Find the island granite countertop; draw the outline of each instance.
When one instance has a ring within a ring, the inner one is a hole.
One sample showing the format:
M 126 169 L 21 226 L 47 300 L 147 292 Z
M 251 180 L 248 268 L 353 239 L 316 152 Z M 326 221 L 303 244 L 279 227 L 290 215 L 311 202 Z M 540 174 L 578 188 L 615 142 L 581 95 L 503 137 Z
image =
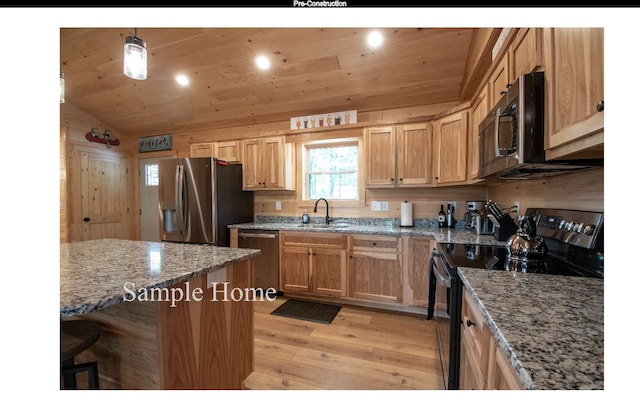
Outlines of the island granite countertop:
M 604 279 L 533 274 L 505 271 L 485 270 L 459 267 L 458 271 L 462 281 L 479 307 L 497 344 L 512 365 L 525 389 L 604 389 Z
M 60 245 L 60 316 L 69 316 L 89 313 L 123 301 L 125 293 L 124 286 L 128 281 L 135 285 L 136 290 L 143 288 L 158 288 L 167 287 L 244 260 L 260 254 L 260 250 L 165 242 L 151 242 L 115 239 L 101 239 L 64 244 Z

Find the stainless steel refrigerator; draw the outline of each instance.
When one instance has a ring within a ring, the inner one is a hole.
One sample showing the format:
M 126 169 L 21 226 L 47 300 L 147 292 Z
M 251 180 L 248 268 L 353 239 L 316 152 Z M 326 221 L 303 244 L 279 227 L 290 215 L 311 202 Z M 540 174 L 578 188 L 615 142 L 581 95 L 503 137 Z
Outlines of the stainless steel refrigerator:
M 165 241 L 206 244 L 221 246 L 229 246 L 229 224 L 253 222 L 254 209 L 253 192 L 242 190 L 242 164 L 228 164 L 211 157 L 197 157 L 160 160 L 158 165 L 159 181 L 159 192 L 161 216 L 161 240 Z

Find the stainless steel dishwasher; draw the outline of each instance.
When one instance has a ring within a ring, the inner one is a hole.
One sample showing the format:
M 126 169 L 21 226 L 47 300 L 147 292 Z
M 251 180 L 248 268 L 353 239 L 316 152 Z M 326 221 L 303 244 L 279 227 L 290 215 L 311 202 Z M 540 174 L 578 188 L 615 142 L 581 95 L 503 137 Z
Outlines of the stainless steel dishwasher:
M 261 254 L 254 258 L 254 287 L 265 290 L 270 288 L 274 288 L 278 295 L 282 295 L 279 286 L 279 231 L 262 230 L 240 229 L 238 235 L 238 247 L 243 248 L 261 249 Z

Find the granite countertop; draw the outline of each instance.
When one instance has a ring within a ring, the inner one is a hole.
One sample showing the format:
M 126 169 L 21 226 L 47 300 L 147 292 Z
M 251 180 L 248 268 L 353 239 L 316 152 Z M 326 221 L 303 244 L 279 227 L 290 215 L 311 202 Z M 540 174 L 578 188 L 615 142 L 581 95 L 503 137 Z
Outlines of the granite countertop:
M 83 314 L 99 310 L 122 301 L 126 293 L 124 287 L 127 282 L 135 283 L 135 291 L 144 288 L 162 288 L 186 281 L 194 277 L 217 270 L 226 266 L 258 255 L 260 250 L 165 242 L 150 242 L 114 239 L 102 239 L 64 244 L 60 245 L 60 316 L 69 316 Z
M 604 279 L 573 277 L 487 270 L 459 267 L 458 272 L 465 286 L 479 306 L 497 343 L 517 373 L 525 389 L 604 389 Z
M 288 231 L 315 232 L 357 234 L 377 234 L 399 236 L 432 236 L 437 241 L 443 243 L 456 243 L 489 245 L 504 244 L 504 242 L 497 241 L 492 235 L 477 235 L 474 231 L 463 228 L 416 227 L 399 227 L 391 224 L 365 225 L 346 223 L 332 223 L 328 225 L 317 223 L 306 224 L 285 222 L 257 222 L 253 223 L 234 224 L 227 227 L 237 229 Z

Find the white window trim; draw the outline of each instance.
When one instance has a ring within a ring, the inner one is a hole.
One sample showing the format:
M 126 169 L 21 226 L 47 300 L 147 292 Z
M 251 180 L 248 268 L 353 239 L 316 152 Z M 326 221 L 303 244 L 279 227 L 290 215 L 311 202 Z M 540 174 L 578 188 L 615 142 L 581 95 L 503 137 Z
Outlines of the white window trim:
M 300 183 L 299 187 L 301 188 L 298 198 L 298 204 L 299 208 L 308 209 L 314 205 L 317 199 L 310 199 L 306 198 L 308 193 L 307 182 L 308 149 L 312 148 L 336 146 L 336 147 L 354 144 L 358 145 L 358 169 L 357 173 L 358 185 L 358 199 L 328 199 L 331 207 L 345 207 L 364 206 L 365 202 L 364 173 L 364 149 L 362 137 L 348 137 L 348 138 L 317 140 L 300 143 L 299 151 L 300 157 L 299 159 L 300 165 L 299 169 L 300 173 Z

